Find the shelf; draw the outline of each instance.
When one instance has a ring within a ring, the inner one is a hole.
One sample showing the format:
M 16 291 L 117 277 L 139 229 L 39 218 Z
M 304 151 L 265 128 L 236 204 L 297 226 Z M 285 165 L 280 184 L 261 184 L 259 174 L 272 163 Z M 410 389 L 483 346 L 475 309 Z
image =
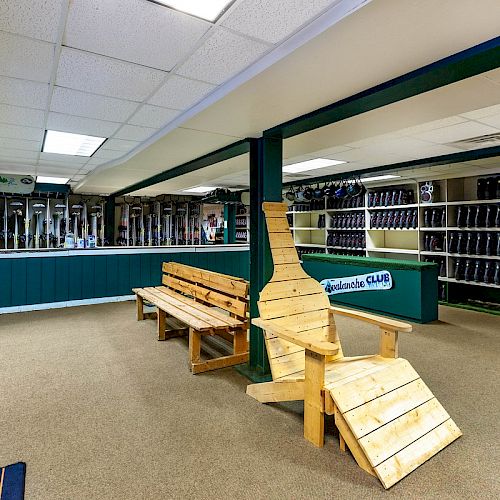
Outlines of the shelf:
M 479 259 L 492 260 L 500 260 L 500 256 L 488 256 L 484 255 L 464 254 L 452 253 L 448 253 L 449 256 L 455 258 Z
M 336 228 L 328 227 L 330 228 L 325 228 L 329 231 L 358 231 L 356 232 L 364 231 L 365 229 L 364 227 L 358 228 Z
M 364 251 L 367 249 L 360 247 L 354 248 L 350 247 L 334 246 L 327 246 L 327 248 L 343 250 L 360 251 Z
M 332 209 L 326 209 L 326 212 L 344 212 L 359 211 L 363 211 L 367 208 L 365 207 L 358 207 L 354 208 L 350 208 Z
M 500 231 L 500 228 L 483 228 L 469 227 L 471 228 L 463 227 L 452 227 L 448 226 L 446 230 L 455 231 L 475 231 L 492 232 L 496 232 Z
M 290 227 L 291 230 L 301 230 L 316 231 L 314 230 L 320 231 L 324 231 L 325 229 L 326 228 L 308 227 Z
M 383 206 L 379 206 L 369 207 L 366 209 L 371 210 L 384 210 L 399 209 L 414 208 L 418 208 L 419 204 L 408 204 L 406 205 Z
M 298 247 L 315 248 L 326 248 L 326 245 L 322 244 L 302 244 L 296 243 L 295 246 Z
M 401 249 L 393 248 L 385 247 L 387 248 L 381 247 L 372 247 L 374 248 L 369 248 L 365 249 L 369 252 L 386 253 L 408 254 L 412 254 L 416 255 L 419 253 L 418 250 L 414 249 Z
M 287 211 L 286 214 L 316 214 L 321 213 L 325 211 L 325 209 L 316 209 L 318 210 L 300 211 Z
M 420 202 L 419 206 L 422 208 L 428 207 L 439 206 L 446 206 L 447 202 L 442 201 L 444 202 L 432 202 L 430 203 Z
M 403 232 L 414 231 L 418 231 L 418 229 L 416 228 L 371 228 L 366 230 L 371 231 L 399 231 Z
M 419 229 L 422 231 L 439 231 L 444 232 L 446 231 L 446 227 L 434 227 L 436 228 L 430 227 L 423 227 Z
M 500 203 L 500 199 L 493 199 L 491 200 L 483 200 L 455 201 L 448 201 L 447 204 L 451 206 L 462 205 L 486 204 L 493 204 Z
M 251 228 L 245 227 L 235 226 L 235 229 L 238 230 L 248 230 Z
M 462 284 L 469 285 L 481 286 L 486 287 L 500 289 L 500 285 L 471 281 L 459 280 L 454 279 L 456 278 L 442 277 L 437 278 L 441 281 L 443 281 Z
M 421 256 L 422 255 L 431 256 L 446 256 L 447 254 L 447 252 L 441 251 L 435 251 L 437 252 L 429 251 L 420 251 Z

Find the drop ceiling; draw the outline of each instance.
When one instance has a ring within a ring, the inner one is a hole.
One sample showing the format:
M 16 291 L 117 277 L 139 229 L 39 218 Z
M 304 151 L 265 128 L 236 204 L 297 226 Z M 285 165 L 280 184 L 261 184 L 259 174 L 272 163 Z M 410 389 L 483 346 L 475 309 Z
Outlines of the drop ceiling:
M 497 0 L 484 0 L 479 10 L 475 0 L 441 1 L 398 2 L 393 0 L 316 0 L 312 1 L 236 0 L 215 24 L 142 0 L 21 0 L 0 3 L 0 171 L 71 177 L 72 186 L 80 192 L 109 193 L 246 137 L 256 137 L 265 129 L 497 36 L 500 5 Z M 333 169 L 355 170 L 452 151 L 449 142 L 500 129 L 499 70 L 426 94 L 426 100 L 398 103 L 391 109 L 379 110 L 285 141 L 286 164 L 320 155 L 349 161 Z M 89 159 L 39 153 L 45 128 L 111 138 Z M 242 157 L 207 175 L 208 171 L 174 185 L 166 183 L 146 190 L 148 194 L 172 192 L 213 180 L 214 185 L 248 184 L 248 162 Z

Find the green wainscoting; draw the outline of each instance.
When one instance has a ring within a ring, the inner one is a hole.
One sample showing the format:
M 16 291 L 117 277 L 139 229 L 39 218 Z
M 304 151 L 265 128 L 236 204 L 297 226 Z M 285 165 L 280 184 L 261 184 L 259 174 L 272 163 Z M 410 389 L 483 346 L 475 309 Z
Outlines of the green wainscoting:
M 42 256 L 20 256 L 19 254 L 5 255 L 0 258 L 0 308 L 18 306 L 90 299 L 129 295 L 133 287 L 155 286 L 161 284 L 161 270 L 162 262 L 173 261 L 248 279 L 249 275 L 249 250 L 226 251 L 222 248 L 204 250 L 197 247 L 196 251 L 187 251 L 151 253 L 138 251 L 133 253 L 118 250 L 111 254 L 109 250 L 95 251 L 89 251 L 88 255 L 81 251 L 72 256 L 72 251 L 48 253 Z

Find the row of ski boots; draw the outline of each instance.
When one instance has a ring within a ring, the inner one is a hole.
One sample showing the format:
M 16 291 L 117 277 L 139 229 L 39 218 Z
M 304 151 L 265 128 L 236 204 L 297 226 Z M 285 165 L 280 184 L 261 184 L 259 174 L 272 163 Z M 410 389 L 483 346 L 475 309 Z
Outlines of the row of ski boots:
M 428 208 L 424 210 L 424 214 L 423 227 L 430 228 L 442 227 L 446 227 L 446 210 L 443 208 Z
M 448 252 L 454 254 L 474 255 L 495 256 L 500 256 L 500 236 L 493 232 L 451 232 L 448 237 Z
M 424 235 L 423 246 L 424 251 L 433 252 L 440 252 L 444 251 L 445 247 L 445 236 L 443 233 L 439 233 L 431 234 L 428 233 Z
M 303 255 L 310 254 L 322 253 L 322 250 L 318 248 L 305 248 L 297 247 L 296 250 L 299 257 L 299 259 L 301 259 Z
M 457 259 L 455 263 L 454 277 L 457 281 L 476 282 L 480 283 L 500 285 L 500 261 L 495 261 L 467 259 Z
M 345 248 L 360 249 L 364 249 L 366 246 L 366 238 L 364 232 L 333 232 L 328 233 L 327 240 L 327 246 L 341 247 Z
M 446 277 L 446 258 L 444 257 L 432 257 L 429 256 L 425 257 L 424 262 L 432 262 L 437 264 L 438 266 L 438 273 L 440 277 Z
M 477 180 L 477 198 L 480 200 L 485 200 L 500 199 L 500 175 L 495 177 L 481 178 Z
M 370 229 L 416 229 L 418 225 L 418 213 L 417 209 L 409 209 L 405 210 L 387 210 L 372 212 L 370 216 Z
M 457 208 L 456 219 L 456 227 L 479 228 L 500 228 L 500 205 L 487 204 L 489 205 L 474 205 L 460 206 Z
M 414 194 L 413 190 L 399 189 L 395 189 L 391 190 L 381 190 L 368 193 L 368 207 L 382 207 L 402 205 L 412 204 L 415 203 Z
M 346 256 L 363 256 L 364 254 L 364 250 L 341 250 L 330 248 L 327 253 L 332 254 Z
M 353 197 L 343 198 L 342 199 L 329 197 L 327 200 L 327 209 L 338 209 L 359 208 L 364 207 L 365 201 L 363 193 Z
M 330 227 L 333 228 L 360 229 L 364 229 L 365 225 L 365 216 L 364 212 L 353 212 L 349 213 L 334 214 L 331 218 L 330 223 Z

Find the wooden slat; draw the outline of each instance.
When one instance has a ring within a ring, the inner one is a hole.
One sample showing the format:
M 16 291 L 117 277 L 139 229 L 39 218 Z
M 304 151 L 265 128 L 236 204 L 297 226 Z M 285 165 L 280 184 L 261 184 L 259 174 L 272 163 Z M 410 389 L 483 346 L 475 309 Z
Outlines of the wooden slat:
M 335 306 L 336 307 L 331 307 L 335 314 L 349 317 L 377 325 L 387 330 L 393 331 L 408 332 L 412 332 L 412 325 L 400 321 L 369 313 L 355 310 L 338 307 Z
M 246 298 L 248 294 L 248 283 L 243 279 L 204 270 L 171 262 L 163 263 L 163 272 L 168 273 L 174 276 L 188 280 L 188 281 L 198 283 L 218 291 L 222 293 L 226 293 L 232 296 Z
M 232 317 L 223 313 L 223 312 L 212 307 L 206 306 L 200 303 L 195 303 L 192 299 L 182 295 L 173 290 L 163 286 L 155 287 L 155 288 L 165 294 L 173 297 L 182 302 L 195 307 L 206 314 L 215 318 L 223 322 L 229 326 L 235 328 L 242 327 L 244 324 L 244 322 L 238 319 Z
M 273 211 L 277 211 L 284 214 L 284 213 L 288 211 L 288 204 L 284 202 L 263 202 L 262 205 L 262 209 L 266 214 L 269 212 Z
M 303 351 L 299 352 L 293 353 L 292 354 L 275 359 L 271 365 L 271 369 L 273 377 L 273 381 L 289 375 L 294 374 L 298 372 L 303 372 L 305 365 L 305 356 Z
M 461 431 L 451 419 L 449 419 L 391 457 L 377 466 L 374 470 L 385 488 L 389 488 L 458 438 L 462 435 Z
M 142 289 L 139 293 L 147 300 L 154 304 L 158 307 L 172 315 L 188 325 L 198 330 L 210 330 L 213 328 L 209 323 L 202 321 L 181 309 L 175 306 L 167 300 L 152 293 L 145 289 Z
M 358 441 L 365 453 L 372 466 L 375 467 L 400 451 L 407 446 L 432 430 L 450 418 L 448 414 L 437 399 L 433 398 L 425 403 L 401 416 L 363 437 Z
M 268 283 L 262 291 L 259 298 L 261 301 L 291 297 L 303 296 L 318 293 L 322 293 L 323 289 L 317 281 L 311 278 L 304 278 L 295 280 L 272 282 Z
M 333 398 L 340 411 L 344 413 L 401 386 L 419 378 L 418 374 L 406 360 L 400 358 L 394 361 L 385 368 L 357 379 L 351 382 L 340 385 L 333 385 L 328 387 Z
M 419 406 L 435 397 L 421 379 L 418 379 L 348 412 L 344 414 L 354 435 L 358 439 L 362 437 Z
M 280 248 L 278 249 L 276 248 L 271 251 L 272 253 L 272 257 L 274 264 L 290 264 L 299 263 L 298 255 L 295 248 Z
M 353 357 L 345 357 L 327 365 L 326 370 L 325 388 L 329 389 L 333 386 L 339 386 L 347 381 L 352 382 L 357 379 L 386 368 L 387 366 L 382 358 L 376 356 L 368 355 L 367 356 Z
M 259 301 L 258 307 L 262 319 L 270 319 L 287 316 L 291 314 L 296 314 L 321 310 L 329 307 L 329 300 L 325 293 L 316 293 L 318 294 L 309 295 L 302 297 L 293 297 L 281 299 L 265 301 Z
M 269 359 L 272 360 L 275 358 L 295 353 L 301 351 L 305 349 L 293 343 L 274 337 L 276 338 L 266 339 L 266 343 L 268 354 Z
M 266 220 L 267 228 L 269 233 L 289 233 L 290 235 L 290 230 L 288 222 L 286 217 L 274 218 L 267 218 L 266 216 Z
M 299 332 L 316 328 L 320 328 L 328 325 L 328 310 L 323 310 L 321 311 L 316 311 L 289 315 L 284 317 L 273 319 L 273 322 L 279 326 L 289 328 L 299 333 Z
M 281 382 L 271 382 L 247 385 L 246 394 L 263 403 L 286 401 L 303 400 L 304 398 L 304 382 L 290 382 L 285 381 Z
M 223 328 L 228 329 L 229 325 L 224 321 L 222 321 L 208 314 L 201 309 L 196 302 L 192 301 L 191 304 L 183 302 L 173 295 L 168 295 L 154 288 L 145 288 L 157 297 L 164 299 L 175 307 L 211 325 L 212 328 L 218 329 Z
M 295 244 L 292 237 L 288 238 L 284 238 L 280 235 L 283 233 L 276 234 L 278 233 L 273 233 L 273 237 L 269 238 L 269 242 L 271 250 L 279 248 L 294 248 L 295 250 Z
M 217 292 L 213 290 L 166 275 L 164 275 L 162 281 L 164 285 L 184 293 L 225 310 L 233 313 L 240 317 L 245 318 L 247 309 L 247 302 L 242 301 Z
M 286 281 L 298 279 L 310 278 L 303 269 L 300 264 L 279 264 L 274 266 L 273 275 L 270 282 L 282 281 Z
M 201 373 L 212 370 L 223 368 L 240 364 L 248 362 L 248 353 L 243 353 L 241 354 L 236 354 L 225 356 L 220 357 L 203 361 L 191 363 L 191 370 L 193 374 Z

